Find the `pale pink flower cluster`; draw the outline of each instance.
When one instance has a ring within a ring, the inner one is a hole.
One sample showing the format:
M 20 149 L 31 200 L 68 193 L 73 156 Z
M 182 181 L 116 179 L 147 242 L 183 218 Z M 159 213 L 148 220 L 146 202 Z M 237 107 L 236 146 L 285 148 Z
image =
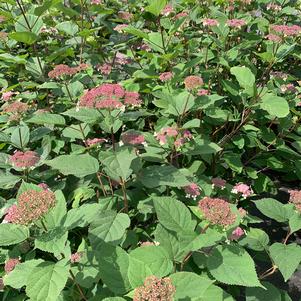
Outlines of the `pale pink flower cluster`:
M 115 57 L 114 64 L 119 65 L 125 65 L 131 63 L 131 59 L 124 54 L 120 52 L 117 52 Z
M 241 207 L 237 209 L 239 210 L 238 211 L 241 218 L 243 218 L 247 215 L 247 211 Z
M 104 64 L 97 66 L 97 70 L 101 72 L 101 74 L 105 75 L 109 75 L 111 73 L 112 69 L 112 65 L 107 63 L 104 63 Z
M 282 42 L 282 37 L 281 37 L 278 35 L 270 33 L 271 34 L 269 34 L 264 37 L 270 41 L 278 43 Z
M 239 183 L 237 184 L 233 187 L 231 192 L 236 194 L 240 194 L 244 197 L 242 198 L 246 198 L 253 194 L 253 190 L 252 189 L 249 185 L 243 183 Z
M 120 24 L 116 26 L 115 25 L 114 30 L 120 33 L 123 33 L 125 28 L 129 27 L 128 26 L 127 24 Z
M 281 11 L 282 7 L 281 6 L 274 3 L 268 3 L 266 7 L 267 10 L 277 11 Z
M 139 287 L 135 289 L 134 294 L 133 301 L 173 301 L 173 297 L 175 293 L 175 287 L 174 287 L 170 278 L 158 278 L 155 276 L 150 276 L 145 279 L 143 286 Z
M 8 33 L 3 31 L 0 31 L 0 39 L 4 40 L 7 39 L 8 35 Z
M 236 215 L 231 211 L 230 204 L 226 201 L 222 199 L 216 198 L 204 197 L 203 199 L 199 201 L 199 207 L 204 216 L 204 218 L 210 222 L 210 223 L 221 226 L 226 227 L 234 223 L 236 219 Z
M 35 166 L 39 161 L 40 159 L 40 157 L 36 152 L 32 151 L 27 151 L 23 152 L 21 151 L 17 151 L 10 157 L 10 161 L 15 167 L 20 168 L 27 168 Z
M 289 202 L 295 205 L 295 207 L 301 214 L 301 190 L 289 190 L 290 197 Z
M 281 92 L 284 93 L 289 93 L 287 92 L 293 93 L 297 93 L 298 91 L 294 85 L 290 83 L 289 84 L 283 85 L 280 87 Z
M 205 89 L 200 89 L 197 93 L 198 96 L 205 96 L 210 94 L 209 90 Z
M 29 108 L 29 106 L 25 103 L 19 102 L 18 100 L 7 105 L 3 110 L 6 113 L 12 113 L 14 115 L 18 114 L 18 115 L 26 112 Z
M 203 26 L 207 26 L 209 27 L 214 26 L 218 26 L 219 24 L 218 20 L 214 19 L 206 18 L 207 19 L 203 19 L 202 24 L 203 22 Z
M 83 252 L 78 252 L 71 254 L 71 255 L 70 259 L 71 263 L 76 263 L 80 262 L 81 259 L 83 255 Z
M 160 74 L 159 79 L 163 82 L 165 82 L 171 80 L 173 76 L 173 73 L 171 72 L 164 72 Z
M 102 4 L 102 0 L 91 0 L 91 4 L 98 5 Z
M 174 10 L 172 4 L 167 4 L 162 11 L 162 15 L 167 16 L 171 14 L 172 13 L 174 13 Z
M 160 145 L 163 145 L 167 143 L 167 137 L 177 137 L 178 135 L 178 130 L 176 128 L 172 127 L 165 127 L 167 128 L 162 128 L 159 133 L 156 133 L 154 134 L 157 140 L 159 141 Z
M 288 74 L 281 71 L 271 71 L 270 74 L 272 77 L 278 78 L 282 79 L 286 81 L 288 77 Z
M 203 85 L 204 84 L 203 79 L 199 76 L 195 76 L 194 75 L 186 77 L 184 81 L 185 87 L 188 90 L 192 90 L 197 88 Z
M 226 180 L 224 180 L 220 178 L 212 178 L 211 180 L 212 184 L 212 188 L 216 188 L 215 187 L 219 188 L 223 190 L 226 186 Z
M 245 236 L 245 234 L 244 230 L 240 227 L 238 227 L 234 230 L 233 231 L 230 236 L 229 239 L 233 241 L 233 240 L 237 240 L 241 238 L 244 234 Z
M 46 33 L 44 34 L 54 35 L 58 34 L 58 30 L 54 27 L 52 27 L 42 26 L 41 31 L 40 29 L 40 33 Z
M 133 14 L 125 11 L 119 11 L 118 14 L 118 18 L 125 20 L 129 20 L 128 21 L 132 19 L 133 18 Z
M 86 143 L 86 145 L 90 147 L 96 145 L 100 144 L 107 141 L 106 139 L 102 138 L 97 138 L 89 139 L 89 138 L 85 141 Z
M 272 31 L 273 31 L 277 34 L 285 36 L 298 36 L 301 32 L 301 27 L 297 25 L 272 25 L 271 27 Z
M 3 92 L 2 95 L 1 99 L 4 101 L 8 101 L 12 98 L 15 93 L 16 92 L 10 91 L 6 92 Z
M 58 64 L 60 65 L 56 65 L 53 70 L 48 73 L 48 76 L 51 78 L 59 78 L 65 76 L 71 76 L 81 71 L 86 70 L 89 66 L 86 64 L 80 64 L 79 66 L 75 67 L 69 67 L 68 65 L 62 64 Z
M 184 187 L 184 190 L 186 194 L 186 198 L 191 198 L 195 200 L 196 200 L 196 199 L 200 194 L 200 190 L 199 186 L 195 183 L 192 183 Z
M 9 223 L 28 225 L 37 220 L 47 213 L 51 208 L 55 206 L 55 197 L 54 193 L 49 190 L 38 191 L 34 190 L 27 190 L 19 195 L 17 200 L 17 204 L 12 205 L 9 209 L 4 219 L 4 222 Z
M 135 92 L 126 91 L 121 85 L 117 84 L 103 84 L 100 86 L 87 91 L 80 99 L 79 106 L 83 107 L 87 107 L 103 109 L 116 109 L 124 107 L 124 105 L 133 107 L 140 106 L 142 102 L 139 97 L 139 93 Z
M 6 274 L 8 274 L 13 271 L 18 264 L 20 264 L 20 260 L 17 258 L 10 258 L 12 259 L 8 259 L 5 263 L 4 269 Z
M 188 13 L 186 12 L 182 12 L 178 13 L 175 17 L 175 19 L 179 19 L 185 17 L 189 16 L 188 15 Z
M 41 183 L 37 185 L 44 190 L 48 190 L 49 188 L 49 186 L 45 183 Z
M 123 144 L 132 145 L 140 145 L 140 144 L 144 145 L 145 143 L 145 139 L 143 135 L 139 133 L 132 131 L 128 131 L 130 132 L 123 133 L 121 136 L 121 140 Z
M 240 28 L 245 25 L 246 25 L 246 21 L 241 19 L 231 19 L 227 21 L 227 25 L 230 27 L 235 28 Z

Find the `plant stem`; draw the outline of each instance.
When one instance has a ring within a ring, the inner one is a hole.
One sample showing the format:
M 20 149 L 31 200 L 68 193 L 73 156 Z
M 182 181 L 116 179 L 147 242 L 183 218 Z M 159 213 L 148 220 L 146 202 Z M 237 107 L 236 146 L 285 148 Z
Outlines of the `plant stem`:
M 88 300 L 85 296 L 81 288 L 78 283 L 77 283 L 74 275 L 72 271 L 73 270 L 69 270 L 69 272 L 73 281 L 75 284 L 82 299 L 83 300 L 88 301 Z
M 122 177 L 120 177 L 122 191 L 123 195 L 124 205 L 124 211 L 127 212 L 128 212 L 128 201 L 126 191 L 125 183 Z
M 68 86 L 66 82 L 64 82 L 65 88 L 66 86 L 67 93 L 71 101 L 72 103 L 73 101 L 73 100 Z

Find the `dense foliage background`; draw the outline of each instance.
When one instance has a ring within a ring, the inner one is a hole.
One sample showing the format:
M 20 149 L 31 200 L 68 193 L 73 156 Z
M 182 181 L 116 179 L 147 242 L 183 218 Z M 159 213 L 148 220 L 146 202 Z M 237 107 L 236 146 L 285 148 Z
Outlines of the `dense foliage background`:
M 152 300 L 193 300 L 197 301 L 264 300 L 282 301 L 299 300 L 301 290 L 297 270 L 301 260 L 298 232 L 301 228 L 301 126 L 301 98 L 300 64 L 301 9 L 300 2 L 292 0 L 271 1 L 263 0 L 180 0 L 168 2 L 164 0 L 135 1 L 131 0 L 2 0 L 0 4 L 0 79 L 1 93 L 0 140 L 0 296 L 3 301 Z

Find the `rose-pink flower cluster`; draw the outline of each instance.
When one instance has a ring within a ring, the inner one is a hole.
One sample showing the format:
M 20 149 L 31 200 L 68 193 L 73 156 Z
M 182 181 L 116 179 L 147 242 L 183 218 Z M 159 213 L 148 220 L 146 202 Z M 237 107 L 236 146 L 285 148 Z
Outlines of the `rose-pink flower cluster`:
M 40 159 L 40 157 L 36 152 L 32 151 L 27 151 L 23 152 L 21 151 L 17 151 L 10 157 L 10 161 L 15 167 L 22 168 L 28 168 L 33 166 L 37 164 Z
M 173 76 L 173 73 L 171 72 L 164 72 L 160 74 L 159 79 L 163 82 L 165 82 L 171 80 Z
M 301 213 L 301 190 L 289 190 L 290 197 L 289 200 L 290 203 L 294 204 L 296 209 Z
M 211 180 L 212 184 L 212 188 L 218 187 L 216 188 L 224 189 L 226 186 L 226 180 L 224 180 L 220 178 L 212 178 Z
M 20 260 L 17 258 L 10 258 L 12 259 L 8 259 L 5 263 L 4 269 L 6 274 L 8 274 L 13 271 L 18 264 L 20 264 Z
M 272 25 L 271 28 L 274 32 L 280 35 L 287 36 L 298 36 L 301 32 L 301 27 L 297 25 Z
M 184 81 L 185 87 L 188 90 L 192 90 L 197 88 L 203 85 L 204 84 L 203 79 L 199 76 L 195 76 L 194 75 L 186 77 Z
M 219 23 L 216 19 L 212 19 L 206 18 L 207 19 L 203 19 L 202 24 L 203 22 L 203 26 L 207 26 L 211 27 L 212 26 L 218 26 L 219 24 Z
M 237 240 L 241 238 L 245 233 L 243 229 L 240 227 L 238 227 L 234 230 L 233 231 L 230 236 L 229 239 L 233 241 L 233 240 Z
M 184 187 L 184 190 L 186 194 L 186 198 L 191 198 L 195 200 L 196 200 L 196 199 L 200 194 L 200 190 L 199 186 L 195 183 L 192 183 Z
M 137 132 L 131 131 L 124 133 L 121 136 L 121 140 L 124 144 L 133 145 L 145 144 L 145 139 L 143 135 Z
M 59 78 L 65 76 L 71 76 L 81 71 L 86 70 L 89 66 L 86 64 L 80 64 L 79 66 L 75 67 L 69 67 L 68 65 L 62 64 L 58 64 L 60 65 L 56 65 L 53 70 L 48 73 L 48 76 L 51 78 Z
M 236 194 L 240 194 L 244 197 L 242 198 L 246 198 L 253 194 L 253 190 L 252 189 L 249 185 L 243 183 L 239 183 L 237 184 L 233 187 L 231 192 Z
M 227 25 L 230 27 L 235 28 L 240 28 L 245 25 L 246 25 L 246 21 L 241 19 L 231 19 L 227 21 Z

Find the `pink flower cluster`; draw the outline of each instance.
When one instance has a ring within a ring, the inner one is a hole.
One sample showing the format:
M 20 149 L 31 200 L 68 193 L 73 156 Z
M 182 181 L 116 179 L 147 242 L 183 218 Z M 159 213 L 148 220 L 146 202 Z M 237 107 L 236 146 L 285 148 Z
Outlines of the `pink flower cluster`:
M 83 252 L 78 252 L 71 254 L 71 255 L 70 259 L 71 263 L 78 263 L 81 259 L 83 255 Z
M 36 152 L 32 151 L 28 151 L 24 152 L 20 151 L 16 151 L 10 158 L 10 162 L 16 167 L 21 168 L 28 168 L 33 166 L 37 164 L 40 159 L 40 157 Z
M 16 92 L 10 91 L 6 92 L 3 92 L 2 95 L 1 99 L 4 101 L 9 101 L 15 93 Z
M 171 14 L 172 13 L 174 13 L 174 10 L 172 4 L 167 4 L 162 11 L 162 15 L 167 16 Z
M 280 43 L 282 41 L 282 37 L 279 36 L 275 34 L 269 33 L 271 34 L 269 34 L 265 36 L 267 40 L 268 38 L 268 40 L 273 42 Z
M 282 85 L 280 88 L 282 93 L 297 93 L 298 91 L 297 89 L 293 84 L 289 83 L 290 84 Z
M 219 188 L 223 190 L 226 186 L 226 180 L 224 180 L 220 178 L 212 178 L 211 180 L 212 184 L 212 188 L 216 188 L 215 187 Z
M 243 229 L 240 227 L 238 227 L 234 230 L 233 231 L 230 236 L 229 239 L 233 241 L 233 240 L 237 240 L 241 238 L 245 233 Z
M 209 90 L 205 89 L 200 89 L 197 93 L 198 96 L 202 96 L 209 95 Z
M 297 25 L 272 25 L 271 28 L 271 30 L 275 32 L 276 34 L 286 36 L 298 36 L 301 32 L 301 27 Z
M 179 148 L 186 142 L 192 139 L 193 138 L 191 132 L 187 130 L 182 131 L 184 132 L 179 132 L 176 128 L 172 127 L 165 127 L 167 128 L 162 128 L 159 133 L 156 133 L 154 134 L 157 140 L 159 141 L 160 145 L 163 145 L 167 143 L 168 136 L 169 137 L 174 138 L 174 144 L 175 148 Z
M 132 131 L 128 131 L 130 132 L 123 133 L 121 136 L 121 140 L 124 144 L 133 145 L 145 144 L 145 139 L 143 135 L 139 133 Z
M 4 219 L 4 222 L 10 223 L 27 225 L 32 223 L 32 222 L 37 220 L 47 213 L 51 208 L 55 206 L 55 197 L 54 193 L 48 190 L 39 191 L 33 190 L 28 190 L 22 193 L 21 193 L 17 200 L 17 204 L 13 205 L 9 208 L 7 213 Z
M 116 26 L 115 25 L 114 30 L 120 33 L 124 32 L 124 29 L 128 27 L 128 25 L 126 24 L 120 24 Z
M 163 82 L 165 82 L 171 80 L 173 76 L 173 73 L 171 72 L 164 72 L 160 74 L 159 79 Z
M 86 141 L 86 145 L 90 147 L 96 145 L 100 144 L 107 141 L 106 139 L 102 138 L 95 138 L 91 139 L 87 139 Z
M 176 289 L 175 289 L 170 278 L 158 278 L 155 276 L 150 276 L 145 279 L 143 286 L 139 287 L 135 289 L 134 294 L 133 301 L 172 301 Z
M 103 109 L 112 109 L 110 110 L 121 108 L 125 105 L 134 107 L 141 105 L 141 101 L 139 97 L 139 93 L 126 91 L 124 89 L 121 85 L 117 84 L 103 84 L 100 86 L 87 91 L 80 99 L 79 106 Z
M 236 194 L 240 194 L 244 197 L 242 198 L 246 198 L 253 194 L 253 190 L 252 189 L 249 185 L 243 183 L 239 183 L 237 184 L 233 187 L 231 192 Z
M 6 106 L 5 107 L 3 111 L 6 113 L 12 113 L 14 115 L 25 113 L 29 108 L 29 107 L 26 103 L 18 102 L 20 101 L 16 101 L 11 103 Z
M 61 65 L 56 65 L 53 70 L 48 73 L 48 76 L 51 78 L 59 78 L 63 76 L 71 76 L 81 71 L 86 70 L 89 66 L 86 64 L 80 64 L 79 66 L 75 67 L 68 67 L 70 66 L 63 64 L 59 64 Z
M 290 197 L 289 202 L 295 205 L 296 209 L 301 213 L 301 190 L 289 190 Z
M 227 21 L 227 25 L 230 27 L 235 28 L 240 28 L 245 25 L 246 25 L 246 22 L 244 20 L 240 19 L 231 19 Z
M 132 19 L 133 18 L 133 14 L 125 11 L 119 11 L 118 14 L 118 18 L 125 20 L 129 20 L 128 21 Z
M 193 183 L 189 184 L 190 185 L 184 187 L 184 190 L 186 194 L 186 198 L 191 198 L 195 200 L 196 200 L 196 199 L 200 194 L 200 190 L 199 186 L 196 183 Z
M 230 206 L 228 202 L 222 199 L 216 198 L 205 197 L 200 201 L 199 202 L 199 207 L 205 218 L 207 220 L 211 223 L 216 225 L 220 225 L 221 226 L 226 227 L 234 223 L 236 219 L 236 215 L 231 212 L 231 210 Z
M 91 0 L 91 4 L 98 5 L 102 4 L 102 0 Z
M 194 75 L 186 77 L 184 81 L 185 87 L 188 90 L 192 90 L 197 88 L 203 85 L 204 84 L 203 79 L 199 76 L 195 76 Z
M 17 258 L 12 258 L 8 260 L 5 263 L 4 269 L 6 274 L 8 274 L 13 271 L 16 266 L 20 263 L 20 260 Z
M 97 69 L 98 70 L 102 73 L 101 74 L 105 75 L 109 75 L 111 73 L 112 69 L 112 65 L 107 63 L 105 63 L 103 64 L 98 66 Z
M 207 19 L 203 19 L 202 24 L 203 22 L 203 26 L 207 26 L 211 27 L 212 26 L 218 26 L 219 24 L 219 23 L 216 19 L 212 19 L 206 18 Z
M 175 17 L 175 19 L 178 19 L 183 18 L 188 16 L 188 13 L 186 12 L 182 12 L 178 13 Z
M 268 3 L 266 7 L 267 10 L 277 11 L 276 12 L 281 10 L 282 8 L 281 6 L 274 3 Z

